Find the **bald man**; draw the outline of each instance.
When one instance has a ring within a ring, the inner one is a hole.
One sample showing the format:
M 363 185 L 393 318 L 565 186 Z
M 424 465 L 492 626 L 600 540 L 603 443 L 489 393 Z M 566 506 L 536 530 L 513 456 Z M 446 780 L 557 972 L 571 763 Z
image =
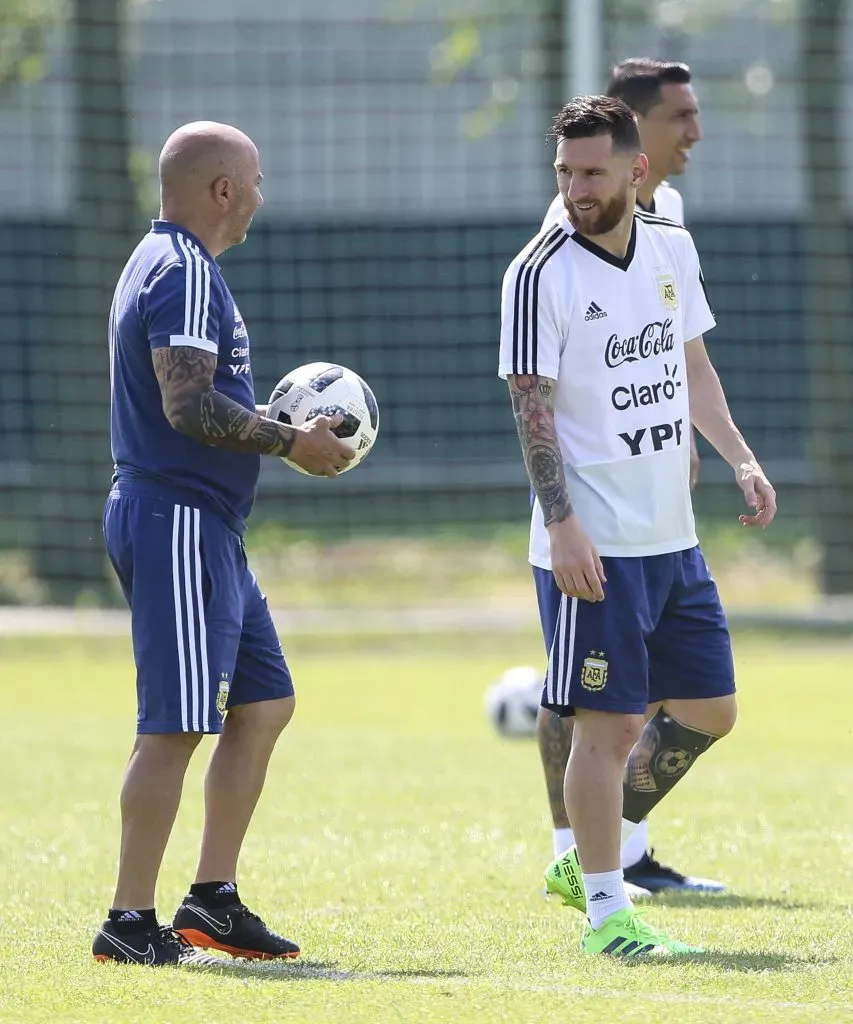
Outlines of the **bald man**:
M 266 602 L 248 565 L 242 537 L 254 498 L 262 455 L 285 456 L 313 475 L 336 476 L 352 455 L 334 433 L 341 420 L 319 417 L 300 429 L 267 419 L 264 406 L 255 406 L 248 329 L 215 260 L 225 250 L 244 241 L 253 217 L 262 203 L 258 149 L 244 133 L 228 125 L 200 121 L 180 128 L 167 139 L 160 156 L 161 214 L 131 256 L 117 284 L 110 317 L 111 435 L 115 471 L 103 518 L 107 551 L 131 609 L 133 647 L 137 674 L 137 733 L 121 791 L 121 842 L 114 904 L 92 943 L 95 959 L 156 965 L 196 960 L 195 946 L 218 949 L 240 957 L 265 959 L 297 957 L 300 947 L 272 931 L 240 901 L 236 882 L 238 858 L 276 740 L 294 712 L 294 693 L 290 674 Z M 188 762 L 204 734 L 218 735 L 205 780 L 205 822 L 196 877 L 170 926 L 160 926 L 154 909 L 157 875 L 178 808 Z

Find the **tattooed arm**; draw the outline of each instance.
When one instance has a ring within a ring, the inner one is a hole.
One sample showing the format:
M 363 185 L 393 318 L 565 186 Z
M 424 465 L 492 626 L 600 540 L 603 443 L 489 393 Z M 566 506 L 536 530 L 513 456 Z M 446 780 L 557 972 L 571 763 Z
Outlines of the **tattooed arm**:
M 311 474 L 334 476 L 354 454 L 330 432 L 328 418 L 318 417 L 304 428 L 287 426 L 243 407 L 215 389 L 213 382 L 217 364 L 217 355 L 191 346 L 168 346 L 151 349 L 154 369 L 161 391 L 164 414 L 173 428 L 203 444 L 241 453 L 277 455 L 290 458 Z
M 510 374 L 507 378 L 524 459 L 530 480 L 541 507 L 550 542 L 551 567 L 559 589 L 569 596 L 591 601 L 604 600 L 603 585 L 606 580 L 601 562 L 595 547 L 577 520 L 568 494 L 562 455 L 556 434 L 552 396 L 557 381 L 543 376 Z
M 202 349 L 186 346 L 154 348 L 152 352 L 155 373 L 161 390 L 164 414 L 173 428 L 203 444 L 251 454 L 289 455 L 296 436 L 295 429 L 265 418 L 247 409 L 215 390 L 213 380 L 217 365 L 217 355 Z
M 567 519 L 573 511 L 567 490 L 562 455 L 557 438 L 551 397 L 556 383 L 553 379 L 534 375 L 509 375 L 508 380 L 513 410 L 526 468 L 533 488 L 542 509 L 546 526 Z

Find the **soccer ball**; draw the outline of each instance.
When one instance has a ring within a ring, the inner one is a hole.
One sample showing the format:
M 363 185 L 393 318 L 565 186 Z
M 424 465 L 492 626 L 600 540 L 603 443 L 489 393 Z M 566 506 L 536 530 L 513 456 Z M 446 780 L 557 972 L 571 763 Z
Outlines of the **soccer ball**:
M 506 737 L 533 737 L 536 733 L 536 722 L 543 689 L 543 674 L 531 666 L 517 666 L 507 670 L 487 690 L 484 697 L 484 703 L 487 716 L 498 733 Z
M 332 432 L 356 452 L 355 456 L 341 472 L 351 470 L 363 460 L 372 448 L 378 433 L 378 406 L 372 390 L 358 374 L 340 365 L 326 362 L 315 362 L 300 366 L 284 376 L 278 383 L 270 396 L 268 416 L 288 425 L 300 426 L 317 416 L 341 414 L 344 421 Z M 307 472 L 284 457 L 285 464 L 303 473 Z
M 656 768 L 662 775 L 671 776 L 675 776 L 683 773 L 689 766 L 692 760 L 692 754 L 687 751 L 680 748 L 670 748 L 659 754 L 656 760 Z

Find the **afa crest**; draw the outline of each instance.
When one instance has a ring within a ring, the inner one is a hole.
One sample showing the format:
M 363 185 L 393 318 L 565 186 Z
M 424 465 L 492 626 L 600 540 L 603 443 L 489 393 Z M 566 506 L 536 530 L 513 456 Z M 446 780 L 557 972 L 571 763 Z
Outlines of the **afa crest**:
M 593 692 L 602 690 L 606 684 L 608 676 L 608 663 L 603 652 L 590 651 L 589 656 L 584 659 L 581 671 L 581 684 L 583 688 Z
M 662 274 L 656 278 L 661 302 L 663 306 L 670 310 L 676 310 L 678 307 L 678 298 L 675 279 L 671 274 Z
M 230 684 L 227 673 L 223 673 L 218 684 L 218 691 L 216 701 L 216 708 L 220 715 L 224 718 L 227 708 L 227 704 L 230 688 Z

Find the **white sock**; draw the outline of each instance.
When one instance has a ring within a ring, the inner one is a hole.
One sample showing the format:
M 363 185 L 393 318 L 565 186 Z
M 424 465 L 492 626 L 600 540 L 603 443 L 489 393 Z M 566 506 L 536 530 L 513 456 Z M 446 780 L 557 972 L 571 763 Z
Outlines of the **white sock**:
M 624 869 L 636 864 L 644 855 L 648 847 L 648 819 L 644 819 L 638 824 L 622 819 L 621 848 L 621 864 Z
M 626 894 L 621 869 L 616 871 L 582 875 L 587 904 L 587 916 L 593 928 L 598 928 L 603 920 L 610 915 L 632 905 Z
M 558 857 L 575 845 L 575 840 L 572 828 L 555 828 L 553 831 L 553 840 L 554 856 Z

